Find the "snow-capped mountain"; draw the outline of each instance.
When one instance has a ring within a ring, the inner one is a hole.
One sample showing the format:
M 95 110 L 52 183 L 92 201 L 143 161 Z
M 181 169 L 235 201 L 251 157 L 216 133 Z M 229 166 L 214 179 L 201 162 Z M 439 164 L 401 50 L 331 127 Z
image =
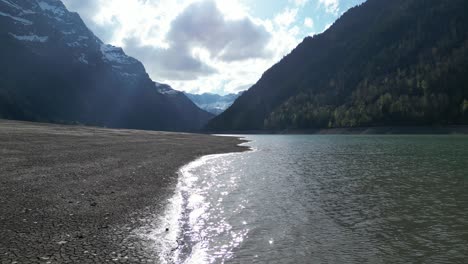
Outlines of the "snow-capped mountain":
M 20 1 L 4 0 L 0 0 L 0 16 L 3 16 L 3 21 L 7 24 L 13 24 L 12 32 L 8 32 L 9 36 L 19 41 L 25 46 L 39 54 L 49 51 L 64 51 L 73 57 L 73 61 L 76 63 L 95 65 L 104 61 L 111 65 L 115 72 L 117 72 L 126 77 L 131 76 L 135 77 L 138 74 L 146 74 L 143 65 L 135 59 L 126 55 L 121 48 L 105 44 L 88 29 L 77 13 L 69 12 L 60 0 L 24 0 Z
M 182 94 L 176 96 L 159 88 L 150 78 L 141 62 L 126 55 L 122 49 L 104 43 L 89 30 L 77 13 L 69 12 L 60 0 L 0 0 L 0 52 L 2 60 L 0 64 L 0 118 L 4 118 L 58 122 L 75 122 L 113 127 L 121 127 L 166 130 L 193 130 L 199 128 L 211 118 L 210 114 L 200 109 L 194 104 L 186 104 L 187 98 Z
M 187 97 L 195 103 L 199 107 L 213 114 L 218 115 L 223 112 L 233 104 L 238 97 L 242 95 L 243 91 L 235 94 L 234 93 L 225 95 L 220 95 L 211 93 L 195 94 L 186 93 Z

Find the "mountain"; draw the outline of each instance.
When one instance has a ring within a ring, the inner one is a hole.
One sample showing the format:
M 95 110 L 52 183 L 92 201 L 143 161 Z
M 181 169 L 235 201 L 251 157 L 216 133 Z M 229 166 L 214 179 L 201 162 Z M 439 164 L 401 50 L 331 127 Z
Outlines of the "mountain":
M 260 80 L 246 92 L 227 110 L 208 124 L 207 128 L 213 130 L 297 129 L 343 127 L 468 124 L 468 15 L 468 0 L 369 0 L 363 4 L 349 10 L 322 34 L 306 38 L 292 52 L 263 74 Z
M 216 94 L 211 93 L 195 94 L 186 93 L 187 97 L 195 103 L 199 107 L 213 114 L 218 115 L 220 114 L 232 105 L 237 98 L 243 93 L 241 92 L 236 94 L 232 93 L 223 96 Z
M 194 105 L 183 93 L 169 92 L 170 87 L 152 81 L 139 61 L 126 55 L 121 48 L 105 44 L 88 29 L 78 14 L 68 11 L 60 0 L 0 0 L 0 58 L 0 118 L 39 121 L 69 123 L 79 123 L 109 127 L 160 130 L 195 130 L 203 126 L 213 116 Z M 166 87 L 165 91 L 160 90 L 160 86 Z

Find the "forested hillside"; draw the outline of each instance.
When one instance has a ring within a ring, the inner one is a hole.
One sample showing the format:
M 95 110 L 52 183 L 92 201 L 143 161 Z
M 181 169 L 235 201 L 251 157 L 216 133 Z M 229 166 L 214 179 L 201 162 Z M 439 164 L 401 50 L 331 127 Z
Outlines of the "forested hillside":
M 214 130 L 288 129 L 326 128 L 343 127 L 468 124 L 468 1 L 462 0 L 369 0 L 360 6 L 350 9 L 323 34 L 307 38 L 293 51 L 265 73 L 258 83 L 240 97 L 232 107 L 209 123 L 208 128 Z

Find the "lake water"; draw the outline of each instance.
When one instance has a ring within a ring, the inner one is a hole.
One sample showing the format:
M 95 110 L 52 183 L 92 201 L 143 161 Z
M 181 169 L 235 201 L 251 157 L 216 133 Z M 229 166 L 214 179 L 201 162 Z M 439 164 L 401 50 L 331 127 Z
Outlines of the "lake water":
M 275 136 L 245 136 L 254 151 L 204 157 L 182 168 L 179 185 L 154 236 L 161 261 L 169 263 L 396 263 L 466 263 L 468 259 L 468 136 L 344 136 L 298 135 Z

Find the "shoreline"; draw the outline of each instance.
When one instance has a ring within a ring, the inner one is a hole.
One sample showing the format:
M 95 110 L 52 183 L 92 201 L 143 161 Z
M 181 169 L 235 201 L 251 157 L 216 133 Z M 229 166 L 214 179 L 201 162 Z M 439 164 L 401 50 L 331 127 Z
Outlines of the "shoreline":
M 468 126 L 435 126 L 431 127 L 425 126 L 408 126 L 406 127 L 391 126 L 387 127 L 366 127 L 344 128 L 316 129 L 296 129 L 274 130 L 256 130 L 234 131 L 209 131 L 209 133 L 224 135 L 302 135 L 378 135 L 449 135 L 451 134 L 468 135 Z
M 145 240 L 146 248 L 158 248 L 158 254 L 154 257 L 162 263 L 182 263 L 186 261 L 188 257 L 187 252 L 192 252 L 193 248 L 193 241 L 188 241 L 185 232 L 189 222 L 187 218 L 187 207 L 189 202 L 187 199 L 187 188 L 192 177 L 191 171 L 204 165 L 211 160 L 223 157 L 238 155 L 243 152 L 231 152 L 229 153 L 211 154 L 200 157 L 186 164 L 179 169 L 178 174 L 178 182 L 173 194 L 169 200 L 161 214 L 150 217 L 144 221 L 146 224 L 141 226 L 141 228 L 135 232 L 134 237 Z
M 238 145 L 247 141 L 235 137 L 221 137 L 198 134 L 129 130 L 122 130 L 0 120 L 0 186 L 0 261 L 9 263 L 40 262 L 96 262 L 117 261 L 136 262 L 153 261 L 154 257 L 140 242 L 131 238 L 131 233 L 141 227 L 140 219 L 153 215 L 161 215 L 178 182 L 178 171 L 184 166 L 204 156 L 218 154 L 241 152 L 249 149 Z

